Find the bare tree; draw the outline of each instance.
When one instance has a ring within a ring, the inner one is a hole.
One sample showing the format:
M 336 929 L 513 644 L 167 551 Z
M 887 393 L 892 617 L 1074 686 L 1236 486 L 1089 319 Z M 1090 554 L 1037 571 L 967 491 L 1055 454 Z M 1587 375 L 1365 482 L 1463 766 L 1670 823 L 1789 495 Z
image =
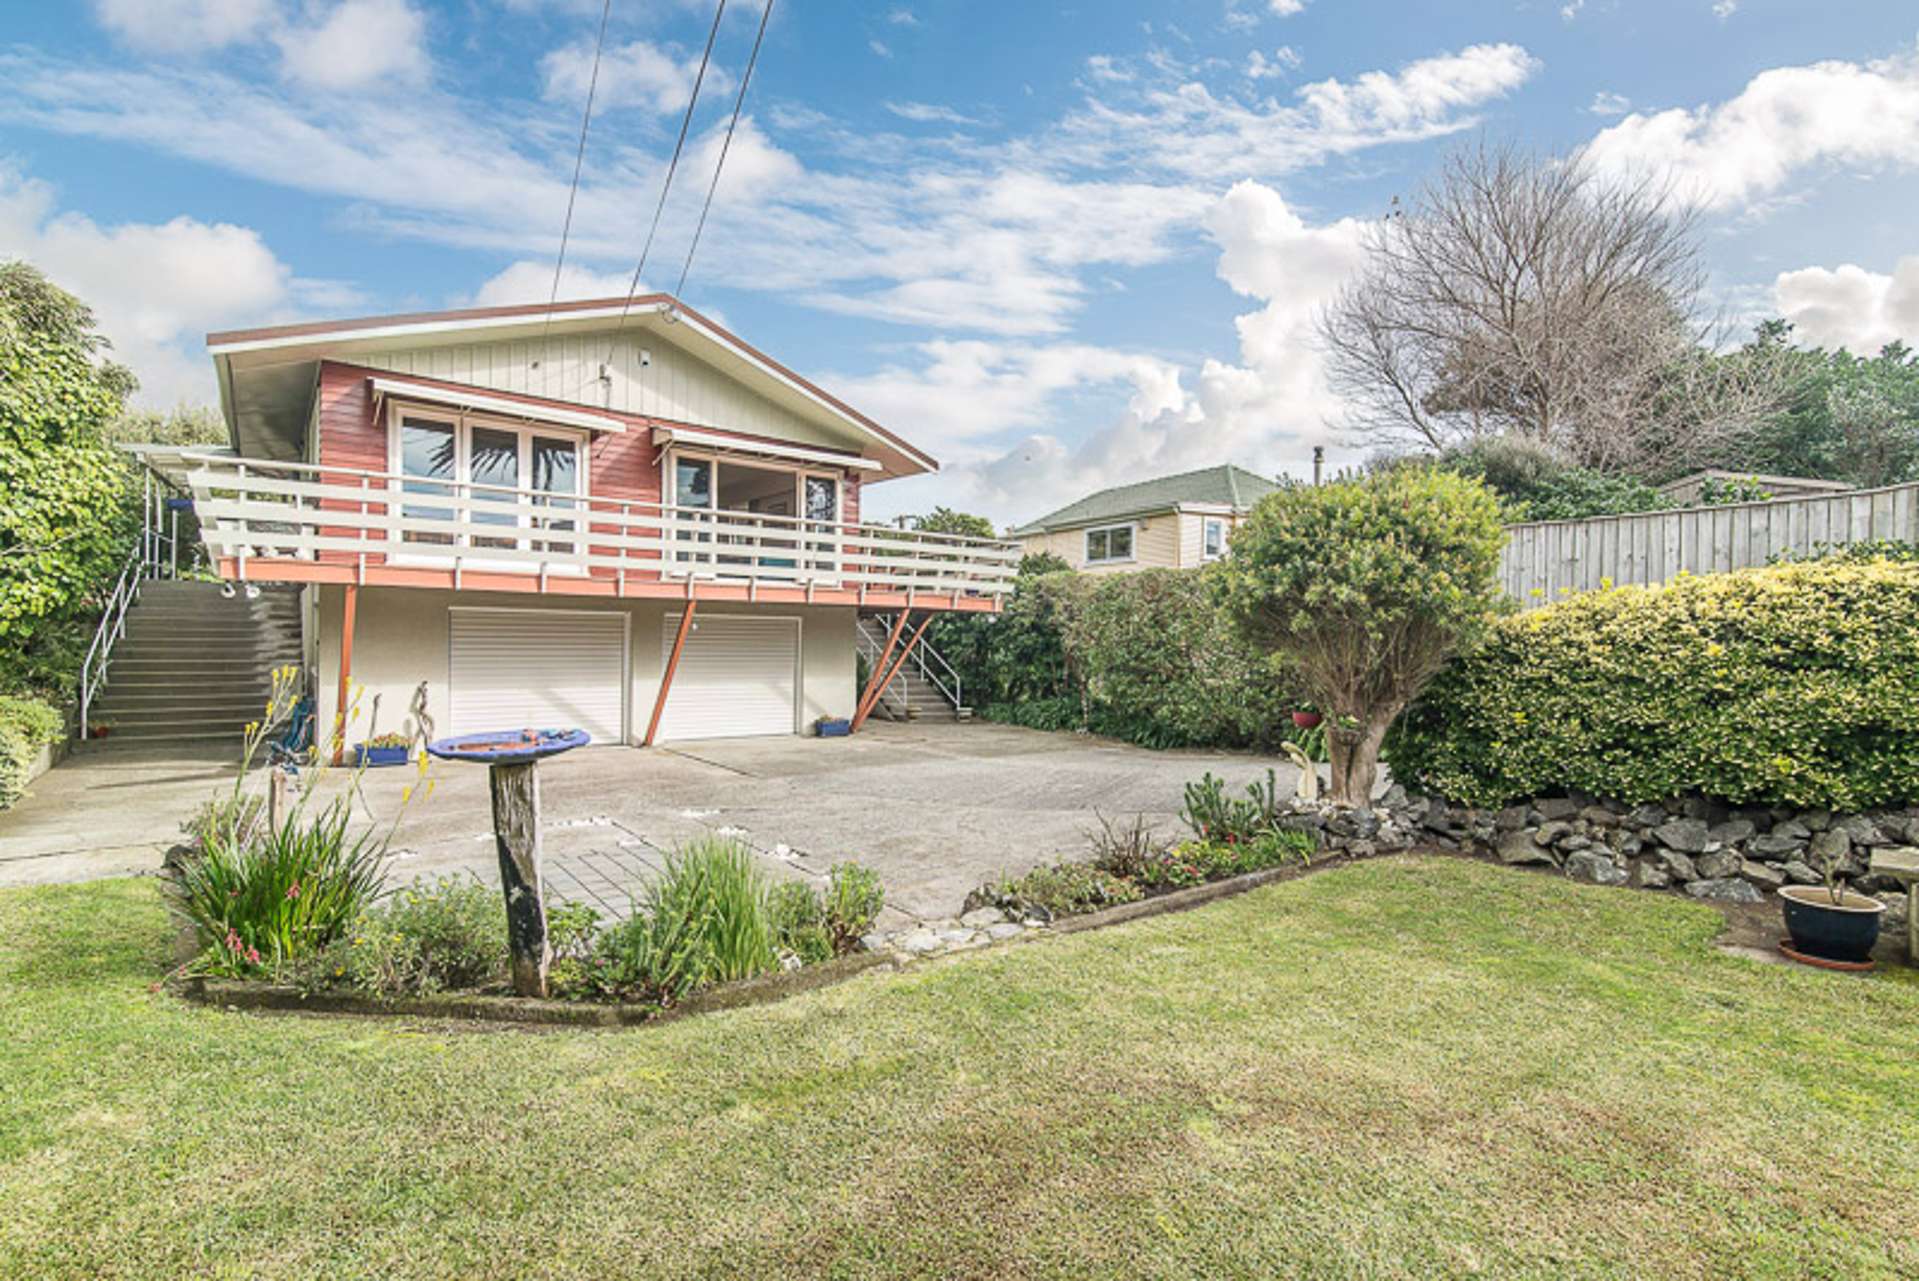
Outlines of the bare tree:
M 1607 182 L 1579 154 L 1560 159 L 1482 143 L 1453 151 L 1408 207 L 1398 208 L 1367 236 L 1365 266 L 1319 318 L 1332 382 L 1350 406 L 1349 430 L 1370 444 L 1435 451 L 1493 435 L 1536 440 L 1571 462 L 1607 470 L 1666 471 L 1721 453 L 1776 409 L 1788 390 L 1787 363 L 1755 350 L 1717 357 L 1718 326 L 1704 318 L 1704 281 L 1691 210 L 1653 179 Z

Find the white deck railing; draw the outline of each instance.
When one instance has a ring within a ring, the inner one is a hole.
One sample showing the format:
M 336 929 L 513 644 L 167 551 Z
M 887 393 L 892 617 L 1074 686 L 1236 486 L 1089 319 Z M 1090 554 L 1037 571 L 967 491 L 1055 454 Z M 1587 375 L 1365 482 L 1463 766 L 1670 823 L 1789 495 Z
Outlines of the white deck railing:
M 439 480 L 329 466 L 193 456 L 189 479 L 205 542 L 215 559 L 235 561 L 238 576 L 270 577 L 274 561 L 327 562 L 365 568 L 395 566 L 549 576 L 711 581 L 993 597 L 1009 592 L 1021 553 L 1017 544 L 854 523 L 676 506 L 623 499 Z

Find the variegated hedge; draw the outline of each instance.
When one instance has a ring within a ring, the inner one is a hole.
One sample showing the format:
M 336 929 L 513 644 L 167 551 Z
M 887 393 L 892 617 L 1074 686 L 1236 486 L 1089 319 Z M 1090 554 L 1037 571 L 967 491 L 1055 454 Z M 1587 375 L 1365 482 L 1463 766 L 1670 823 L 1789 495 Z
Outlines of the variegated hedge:
M 1695 791 L 1734 802 L 1856 809 L 1919 798 L 1919 564 L 1875 561 L 1863 563 L 1799 563 L 1584 594 L 1540 610 L 1500 620 L 1488 641 L 1443 674 L 1402 721 L 1388 750 L 1396 777 L 1461 802 L 1484 806 L 1571 789 L 1629 802 L 1658 800 Z

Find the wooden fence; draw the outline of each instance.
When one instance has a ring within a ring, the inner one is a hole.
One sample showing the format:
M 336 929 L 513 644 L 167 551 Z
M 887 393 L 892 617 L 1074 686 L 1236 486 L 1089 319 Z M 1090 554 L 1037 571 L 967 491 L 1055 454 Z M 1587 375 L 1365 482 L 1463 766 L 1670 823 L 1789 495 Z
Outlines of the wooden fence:
M 1500 568 L 1502 588 L 1525 607 L 1540 606 L 1571 593 L 1599 589 L 1607 579 L 1614 585 L 1662 583 L 1682 572 L 1705 574 L 1763 565 L 1779 553 L 1810 554 L 1818 546 L 1890 539 L 1919 542 L 1919 482 L 1879 489 L 1568 521 L 1537 522 L 1510 526 Z

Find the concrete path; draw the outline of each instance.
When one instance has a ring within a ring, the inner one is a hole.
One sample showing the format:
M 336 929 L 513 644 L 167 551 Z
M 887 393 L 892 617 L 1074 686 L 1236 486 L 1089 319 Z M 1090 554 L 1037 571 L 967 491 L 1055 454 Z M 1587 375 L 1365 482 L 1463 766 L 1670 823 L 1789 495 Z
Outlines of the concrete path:
M 1082 853 L 1096 811 L 1115 816 L 1145 812 L 1172 834 L 1185 785 L 1210 769 L 1236 790 L 1272 767 L 1285 794 L 1294 786 L 1291 766 L 1244 755 L 1149 751 L 1109 741 L 978 723 L 894 725 L 875 721 L 852 739 L 732 739 L 651 749 L 584 749 L 542 765 L 547 877 L 555 893 L 622 914 L 632 893 L 675 845 L 704 833 L 738 834 L 780 874 L 821 878 L 835 861 L 854 859 L 879 870 L 898 923 L 955 914 L 968 890 L 991 877 Z M 0 818 L 0 886 L 154 871 L 187 815 L 233 775 L 218 761 L 157 757 L 110 749 L 77 755 L 35 784 L 33 796 Z M 415 797 L 396 833 L 396 879 L 461 873 L 495 881 L 484 768 L 435 762 L 433 795 Z M 390 821 L 418 772 L 408 768 L 368 771 L 359 805 L 379 821 Z M 323 795 L 338 794 L 348 777 L 337 771 L 322 784 Z

